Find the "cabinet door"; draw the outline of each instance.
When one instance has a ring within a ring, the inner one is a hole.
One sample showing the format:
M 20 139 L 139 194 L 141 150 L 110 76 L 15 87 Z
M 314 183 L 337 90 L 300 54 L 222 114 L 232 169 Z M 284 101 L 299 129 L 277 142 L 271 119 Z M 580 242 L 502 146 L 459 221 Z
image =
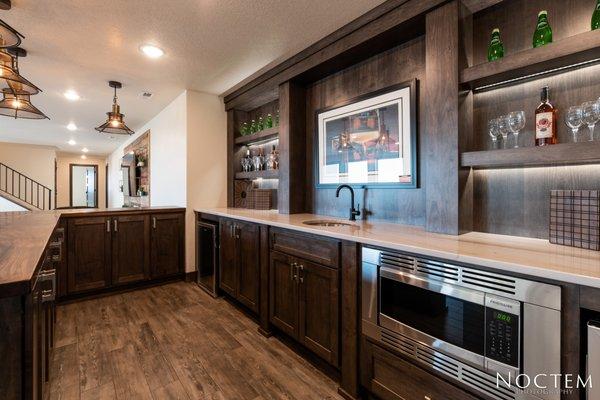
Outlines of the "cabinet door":
M 277 252 L 271 252 L 270 269 L 269 279 L 270 285 L 269 319 L 272 324 L 287 334 L 295 338 L 298 338 L 298 286 L 296 280 L 294 258 Z
M 124 284 L 148 279 L 149 275 L 149 219 L 148 215 L 123 215 L 112 218 L 112 281 L 113 285 Z
M 338 270 L 322 266 L 302 259 L 298 259 L 299 303 L 299 341 L 315 353 L 333 365 L 338 365 L 338 343 L 339 321 L 338 309 L 339 299 L 338 289 L 339 283 Z
M 167 277 L 176 275 L 184 272 L 184 214 L 180 213 L 169 213 L 165 214 L 155 214 L 151 215 L 151 274 L 152 278 Z
M 103 217 L 70 218 L 68 228 L 68 290 L 69 294 L 95 289 L 105 288 L 111 286 L 111 234 L 110 219 Z
M 259 309 L 260 251 L 260 237 L 259 226 L 254 224 L 237 222 L 237 244 L 239 251 L 238 267 L 239 279 L 238 294 L 237 299 L 253 311 L 258 313 Z
M 237 266 L 237 250 L 235 232 L 235 223 L 230 220 L 222 220 L 220 224 L 220 260 L 219 287 L 233 297 L 237 296 L 238 279 Z

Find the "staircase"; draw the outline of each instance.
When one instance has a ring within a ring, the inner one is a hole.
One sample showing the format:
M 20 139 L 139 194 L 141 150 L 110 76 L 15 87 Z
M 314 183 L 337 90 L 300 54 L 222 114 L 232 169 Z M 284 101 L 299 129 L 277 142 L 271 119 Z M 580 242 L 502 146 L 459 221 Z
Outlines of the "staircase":
M 5 198 L 30 210 L 52 210 L 52 190 L 36 181 L 6 165 L 0 162 L 0 196 Z

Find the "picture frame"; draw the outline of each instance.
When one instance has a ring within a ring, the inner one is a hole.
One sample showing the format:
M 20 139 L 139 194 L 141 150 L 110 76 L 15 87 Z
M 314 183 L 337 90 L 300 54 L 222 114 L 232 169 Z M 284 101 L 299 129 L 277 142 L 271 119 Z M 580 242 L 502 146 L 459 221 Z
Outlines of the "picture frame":
M 317 188 L 332 188 L 342 184 L 347 184 L 353 187 L 409 189 L 418 187 L 417 132 L 417 111 L 418 79 L 413 79 L 359 96 L 327 108 L 317 110 L 315 114 L 315 138 L 316 142 L 315 161 L 315 183 Z

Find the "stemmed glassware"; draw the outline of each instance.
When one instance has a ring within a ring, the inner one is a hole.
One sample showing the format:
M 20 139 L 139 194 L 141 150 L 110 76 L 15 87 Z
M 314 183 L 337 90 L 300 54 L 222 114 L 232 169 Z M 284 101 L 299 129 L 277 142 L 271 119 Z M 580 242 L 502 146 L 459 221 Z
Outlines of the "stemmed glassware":
M 508 121 L 508 118 L 505 114 L 497 119 L 498 123 L 498 130 L 503 140 L 503 148 L 505 149 L 507 148 L 508 136 L 509 132 L 510 134 L 510 129 Z
M 583 111 L 582 107 L 578 106 L 571 106 L 568 110 L 565 116 L 565 123 L 572 131 L 573 137 L 573 141 L 576 142 L 578 141 L 578 135 L 579 129 L 583 123 Z
M 588 126 L 590 132 L 589 141 L 594 141 L 594 131 L 595 125 L 600 119 L 600 102 L 596 101 L 590 101 L 582 104 L 582 109 L 583 113 L 582 118 L 583 122 Z
M 492 140 L 493 147 L 496 148 L 498 143 L 499 130 L 498 129 L 498 119 L 496 118 L 488 121 L 488 133 L 490 136 Z
M 509 113 L 506 117 L 506 123 L 508 126 L 508 130 L 513 133 L 514 139 L 514 149 L 519 147 L 518 139 L 520 131 L 525 127 L 526 120 L 524 111 L 516 111 Z

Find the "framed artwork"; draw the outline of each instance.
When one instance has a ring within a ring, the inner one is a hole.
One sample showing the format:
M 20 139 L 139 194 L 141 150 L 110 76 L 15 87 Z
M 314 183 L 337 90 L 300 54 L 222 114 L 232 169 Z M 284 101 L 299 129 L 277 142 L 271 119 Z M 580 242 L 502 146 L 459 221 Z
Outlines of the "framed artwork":
M 317 111 L 316 116 L 317 135 L 316 180 L 317 187 L 333 187 L 342 184 L 364 187 L 416 188 L 417 184 L 417 82 L 416 79 L 355 98 L 343 104 Z

